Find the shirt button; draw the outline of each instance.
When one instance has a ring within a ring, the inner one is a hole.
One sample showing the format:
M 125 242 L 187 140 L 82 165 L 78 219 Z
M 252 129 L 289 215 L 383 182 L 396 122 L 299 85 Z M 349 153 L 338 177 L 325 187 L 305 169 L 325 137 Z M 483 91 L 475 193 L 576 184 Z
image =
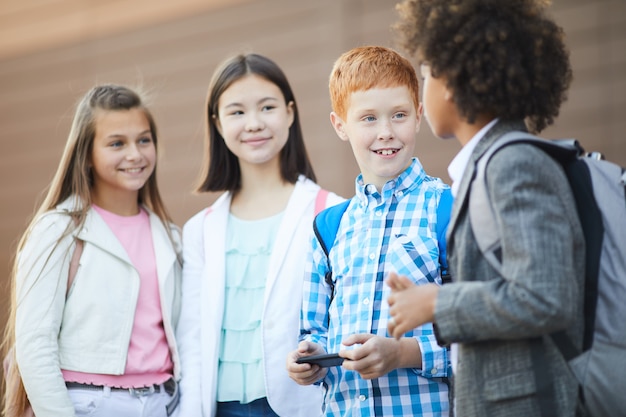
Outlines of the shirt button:
M 433 375 L 437 374 L 438 370 L 436 368 L 432 368 L 434 369 L 430 369 L 432 370 L 430 371 L 431 375 Z
M 369 298 L 365 298 L 363 301 L 364 306 L 365 305 L 369 305 L 370 301 Z
M 398 197 L 402 197 L 403 193 L 402 191 L 398 191 L 397 194 Z
M 369 259 L 371 260 L 374 260 L 375 259 L 375 255 L 376 254 L 372 253 L 369 255 Z
M 380 210 L 377 210 L 375 213 L 377 214 L 375 215 L 379 217 L 382 216 L 382 211 Z
M 361 394 L 360 396 L 359 394 L 359 400 L 363 402 L 364 401 L 367 399 L 365 395 Z

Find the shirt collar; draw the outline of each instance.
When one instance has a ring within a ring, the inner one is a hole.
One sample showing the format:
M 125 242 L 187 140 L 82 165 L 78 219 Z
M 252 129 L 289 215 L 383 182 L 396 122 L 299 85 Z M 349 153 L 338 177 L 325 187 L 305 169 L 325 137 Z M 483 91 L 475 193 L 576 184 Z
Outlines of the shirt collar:
M 424 179 L 426 174 L 418 158 L 414 157 L 409 167 L 402 172 L 399 176 L 385 183 L 381 191 L 377 190 L 375 185 L 371 184 L 365 184 L 361 173 L 355 180 L 356 195 L 362 205 L 366 207 L 370 204 L 377 206 L 390 199 L 395 195 L 398 200 L 406 194 L 410 193 L 412 190 L 420 185 Z
M 492 127 L 497 123 L 498 119 L 494 119 L 478 131 L 470 140 L 458 153 L 451 162 L 448 167 L 448 173 L 452 181 L 451 190 L 453 196 L 456 196 L 457 191 L 473 150 L 487 132 Z

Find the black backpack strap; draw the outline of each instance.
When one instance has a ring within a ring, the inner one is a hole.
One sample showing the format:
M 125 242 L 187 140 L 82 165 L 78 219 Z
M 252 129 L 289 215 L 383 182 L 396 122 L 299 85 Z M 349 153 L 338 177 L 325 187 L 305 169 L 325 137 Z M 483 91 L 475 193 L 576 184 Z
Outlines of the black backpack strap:
M 583 350 L 589 349 L 592 345 L 595 326 L 595 315 L 598 293 L 598 277 L 604 233 L 604 227 L 601 212 L 595 200 L 590 170 L 582 159 L 578 159 L 564 168 L 570 183 L 585 240 L 586 261 L 585 265 L 584 310 L 585 321 L 584 326 Z M 563 355 L 568 359 L 568 355 L 564 350 Z M 560 348 L 559 342 L 555 341 Z

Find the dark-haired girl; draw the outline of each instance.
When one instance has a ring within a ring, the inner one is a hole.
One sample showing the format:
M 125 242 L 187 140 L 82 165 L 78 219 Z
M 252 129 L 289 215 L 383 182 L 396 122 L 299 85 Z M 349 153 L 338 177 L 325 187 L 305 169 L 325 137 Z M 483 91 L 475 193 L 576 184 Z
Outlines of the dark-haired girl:
M 209 87 L 206 110 L 207 144 L 203 174 L 197 192 L 225 191 L 213 205 L 192 217 L 184 227 L 183 311 L 179 331 L 184 378 L 181 416 L 199 415 L 200 407 L 204 416 L 320 416 L 323 395 L 319 387 L 301 387 L 290 379 L 285 369 L 285 357 L 297 345 L 304 270 L 315 211 L 341 201 L 340 197 L 319 188 L 305 149 L 295 99 L 285 75 L 273 61 L 259 54 L 236 55 L 226 61 L 215 71 Z

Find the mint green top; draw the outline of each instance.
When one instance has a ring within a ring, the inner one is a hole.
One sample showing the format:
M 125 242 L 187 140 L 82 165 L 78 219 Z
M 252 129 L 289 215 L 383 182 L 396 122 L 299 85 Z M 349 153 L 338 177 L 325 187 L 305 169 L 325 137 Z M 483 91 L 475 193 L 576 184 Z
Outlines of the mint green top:
M 283 212 L 268 218 L 251 221 L 239 219 L 230 213 L 226 233 L 226 267 L 224 311 L 219 359 L 217 391 L 217 401 L 238 401 L 242 403 L 248 403 L 257 399 L 266 397 L 262 355 L 262 328 L 261 323 L 264 304 L 264 296 L 269 262 L 277 231 L 283 216 Z

